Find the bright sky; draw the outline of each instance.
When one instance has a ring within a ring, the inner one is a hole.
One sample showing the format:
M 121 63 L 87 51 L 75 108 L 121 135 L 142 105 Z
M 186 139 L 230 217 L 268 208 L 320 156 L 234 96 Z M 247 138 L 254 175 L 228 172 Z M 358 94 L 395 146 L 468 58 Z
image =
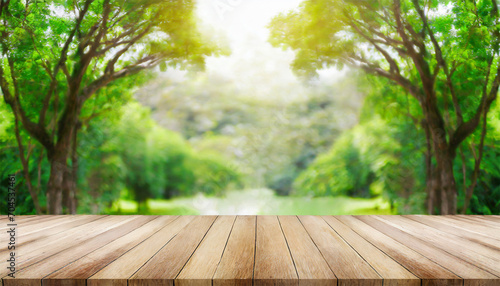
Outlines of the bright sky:
M 207 77 L 222 77 L 232 81 L 240 88 L 252 92 L 255 96 L 264 97 L 271 96 L 276 89 L 294 89 L 293 94 L 297 94 L 297 89 L 301 89 L 302 85 L 289 68 L 294 56 L 294 52 L 289 50 L 284 51 L 279 48 L 274 48 L 267 42 L 269 31 L 266 27 L 273 17 L 282 12 L 297 8 L 302 0 L 198 0 L 197 13 L 203 24 L 203 29 L 214 30 L 217 35 L 227 39 L 231 52 L 231 56 L 213 57 L 207 59 L 206 70 Z M 320 71 L 320 81 L 332 82 L 339 78 L 342 73 L 332 69 Z

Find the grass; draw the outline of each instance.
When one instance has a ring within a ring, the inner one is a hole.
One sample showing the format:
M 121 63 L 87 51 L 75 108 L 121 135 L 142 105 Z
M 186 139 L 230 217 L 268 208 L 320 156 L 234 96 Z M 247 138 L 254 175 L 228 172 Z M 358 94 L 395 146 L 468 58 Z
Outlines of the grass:
M 135 201 L 125 200 L 118 200 L 108 212 L 112 214 L 137 214 L 160 215 L 215 215 L 219 214 L 264 215 L 331 215 L 354 214 L 391 214 L 389 203 L 380 198 L 368 199 L 344 197 L 322 197 L 318 198 L 298 197 L 280 197 L 275 195 L 271 190 L 265 189 L 253 189 L 249 190 L 228 192 L 227 196 L 221 197 L 208 197 L 201 194 L 191 197 L 182 197 L 169 200 L 147 200 L 147 210 L 138 211 L 138 206 Z

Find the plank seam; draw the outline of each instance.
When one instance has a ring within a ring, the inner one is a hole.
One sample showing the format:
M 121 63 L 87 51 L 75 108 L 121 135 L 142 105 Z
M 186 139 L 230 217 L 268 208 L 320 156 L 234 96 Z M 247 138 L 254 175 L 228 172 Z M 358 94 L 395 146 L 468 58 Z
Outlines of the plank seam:
M 175 286 L 175 281 L 186 265 L 192 257 L 203 241 L 213 225 L 219 218 L 221 216 L 217 216 L 213 221 L 210 226 L 207 230 L 198 244 L 189 257 L 176 275 L 172 281 L 172 284 Z
M 363 236 L 357 232 L 352 228 L 344 223 L 343 221 L 339 220 L 342 223 L 348 227 L 366 241 L 371 244 L 376 248 L 378 249 L 388 257 L 400 265 L 415 276 L 416 277 L 420 279 L 421 286 L 423 283 L 423 279 L 413 272 L 391 256 L 381 249 L 379 247 L 368 240 Z M 351 216 L 354 218 L 360 221 L 370 227 L 389 237 L 391 237 L 390 236 L 386 234 L 371 226 L 363 221 L 358 219 L 356 216 Z M 410 248 L 413 252 L 414 250 Z M 417 252 L 419 254 L 423 256 L 423 255 Z
M 339 233 L 333 228 L 333 226 L 328 223 L 329 222 L 325 220 L 323 216 L 321 216 L 321 217 L 330 228 L 348 245 L 358 254 L 358 256 L 362 258 L 375 272 L 381 279 L 382 277 L 382 284 L 384 284 L 385 278 L 369 263 L 354 247 Z M 386 255 L 387 257 L 387 254 Z
M 311 240 L 316 247 L 319 252 L 323 258 L 326 263 L 326 264 L 332 272 L 333 273 L 335 277 L 337 282 L 337 286 L 338 286 L 340 282 L 339 281 L 340 279 L 338 278 L 328 262 L 321 251 L 321 249 L 319 248 L 314 240 L 309 233 L 307 229 L 304 225 L 302 221 L 301 221 L 299 216 L 296 216 Z
M 63 232 L 67 230 L 63 230 L 56 233 L 51 233 L 44 237 L 40 237 L 35 239 L 25 240 L 16 245 L 20 247 L 28 245 L 31 243 L 39 241 L 37 240 L 47 239 Z M 85 225 L 96 221 L 102 219 L 107 216 L 102 216 L 104 217 L 99 217 L 95 219 L 82 224 L 77 226 L 73 227 L 74 228 L 84 227 Z M 42 231 L 46 231 L 47 229 L 52 227 L 47 227 L 39 231 L 34 231 L 27 234 L 26 235 L 26 236 L 30 236 L 40 232 Z M 21 228 L 21 224 L 22 223 L 18 224 L 18 227 Z M 56 224 L 54 227 L 60 226 L 60 224 Z M 32 224 L 34 225 L 28 225 L 31 226 L 36 226 L 36 224 Z M 64 225 L 64 222 L 60 223 Z M 47 221 L 43 221 L 42 223 L 46 222 Z
M 132 273 L 130 277 L 127 278 L 127 285 L 129 285 L 129 279 L 133 276 L 146 264 L 160 251 L 174 238 L 176 237 L 179 232 L 187 226 L 187 225 L 186 225 L 174 235 L 160 248 L 148 259 L 133 273 Z
M 449 269 L 445 266 L 430 258 L 422 254 L 416 250 L 408 246 L 407 247 L 409 248 L 423 256 L 447 270 L 459 277 L 465 282 L 465 279 L 458 274 Z M 468 264 L 472 264 L 472 263 L 466 260 L 462 257 L 449 252 L 446 250 L 434 245 L 435 244 L 430 244 L 430 247 L 436 248 L 451 255 L 463 261 Z M 390 224 L 388 220 L 386 220 L 377 216 L 374 216 L 374 218 L 379 220 L 379 221 L 388 225 L 394 228 L 396 228 Z M 474 266 L 484 271 L 489 273 L 494 276 L 500 278 L 500 276 L 493 273 L 492 273 L 486 269 L 482 268 L 482 266 L 473 264 Z M 416 239 L 428 245 L 429 245 L 429 243 L 417 237 L 412 235 L 411 233 L 401 230 L 402 231 Z M 389 235 L 377 229 L 380 232 L 390 237 Z
M 217 264 L 217 267 L 216 267 L 211 279 L 211 285 L 213 285 L 213 283 L 214 277 L 217 272 L 218 266 L 219 266 L 225 251 L 230 237 L 235 224 L 236 220 L 238 217 L 239 216 L 235 216 L 235 219 L 234 219 L 227 239 L 223 250 L 221 254 L 221 256 Z M 207 232 L 208 234 L 208 231 Z
M 254 286 L 255 274 L 256 259 L 256 255 L 257 245 L 256 246 L 257 238 L 257 232 L 258 216 L 255 216 L 255 230 L 254 249 L 254 258 L 253 262 L 254 262 L 253 268 L 252 279 L 252 286 Z
M 285 240 L 285 242 L 289 251 L 289 254 L 292 260 L 293 265 L 297 275 L 297 281 L 301 280 L 300 279 L 299 273 L 298 273 L 296 265 L 289 245 L 285 234 L 282 227 L 281 222 L 278 215 L 276 217 L 280 226 L 280 229 L 282 233 Z
M 70 249 L 69 247 L 64 249 L 58 251 L 58 252 L 53 253 L 50 255 L 46 257 L 45 257 L 39 261 L 24 267 L 19 269 L 15 271 L 18 272 L 34 265 L 41 263 L 46 260 L 52 257 L 53 256 L 57 255 L 62 252 L 67 250 Z M 55 271 L 57 271 L 66 266 L 70 264 L 79 259 L 79 258 L 72 261 L 60 268 Z M 2 277 L 2 283 L 5 277 L 6 278 L 8 275 Z M 111 230 L 113 228 L 111 228 L 106 231 L 102 233 L 104 233 Z M 97 235 L 92 237 L 93 238 L 97 237 Z M 120 226 L 122 225 L 118 226 L 116 227 L 122 227 Z M 118 239 L 117 237 L 115 240 Z M 135 219 L 130 220 L 131 221 Z M 95 222 L 94 220 L 93 222 Z M 113 239 L 112 241 L 114 241 Z
M 491 237 L 483 234 L 483 233 L 476 232 L 472 230 L 464 228 L 461 228 L 452 224 L 449 224 L 442 220 L 438 222 L 436 220 L 436 224 L 437 223 L 443 224 L 449 227 L 468 233 L 472 235 L 477 235 L 489 238 L 490 239 L 494 240 L 500 243 L 500 239 L 498 238 Z M 459 235 L 455 233 L 439 229 L 425 222 L 419 221 L 413 216 L 405 216 L 407 215 L 403 216 L 403 217 L 411 220 L 425 225 L 430 227 L 447 233 L 450 234 L 472 241 L 468 238 Z M 490 246 L 479 243 L 478 244 L 491 248 Z M 478 242 L 473 242 L 476 243 Z
M 497 253 L 499 251 L 498 248 L 494 248 L 496 246 L 490 247 L 493 246 L 487 243 L 485 244 L 477 242 L 465 237 L 461 236 L 460 235 L 455 233 L 451 233 L 435 227 L 428 225 L 427 224 L 417 220 L 406 216 L 399 217 L 403 220 L 407 220 L 410 225 L 408 228 L 411 230 L 411 229 L 415 227 L 410 222 L 419 224 L 420 225 L 433 229 L 433 232 L 438 235 L 441 235 L 441 233 L 445 235 L 450 235 L 459 239 L 468 241 L 470 244 L 480 248 L 485 248 L 491 249 Z M 485 255 L 474 251 L 472 252 L 474 252 L 478 255 Z M 493 259 L 497 259 L 494 257 L 489 257 L 489 258 Z
M 131 251 L 137 247 L 152 236 L 166 227 L 170 224 L 177 220 L 179 217 L 180 216 L 176 216 L 173 220 L 169 222 L 165 225 L 153 233 L 149 236 L 145 238 L 139 242 L 134 246 L 117 257 L 98 270 L 93 273 L 89 277 L 85 278 L 85 282 L 87 286 L 87 283 L 88 285 L 87 280 L 98 272 L 100 271 L 127 253 Z M 97 249 L 92 252 L 99 250 Z M 127 286 L 128 284 L 128 279 L 127 281 Z M 153 221 L 152 219 L 150 222 Z M 110 243 L 113 242 L 112 240 Z
M 365 224 L 386 236 L 389 237 L 394 240 L 411 250 L 425 258 L 440 266 L 458 277 L 462 280 L 462 285 L 464 285 L 465 281 L 465 279 L 456 273 L 449 269 L 443 265 L 424 255 L 413 248 L 403 244 L 391 236 L 382 231 L 359 219 L 354 216 L 355 218 Z M 386 253 L 381 249 L 366 239 L 358 233 L 361 237 L 376 247 L 385 254 L 399 264 L 421 280 L 421 286 L 423 283 L 423 279 L 414 273 L 409 269 Z M 410 235 L 416 239 L 418 239 L 419 238 L 412 236 L 414 235 L 408 234 Z M 353 231 L 357 233 L 354 229 Z
M 495 245 L 493 245 L 488 242 L 484 242 L 482 243 L 474 240 L 469 237 L 458 234 L 457 233 L 453 231 L 440 229 L 436 226 L 433 226 L 431 222 L 425 221 L 421 221 L 417 220 L 417 218 L 413 216 L 403 216 L 403 217 L 431 228 L 445 233 L 451 235 L 467 240 L 477 245 L 479 245 L 483 247 L 486 247 L 494 251 L 500 251 L 500 247 Z M 483 236 L 482 234 L 475 234 L 478 236 L 482 236 L 482 239 L 489 239 L 491 238 L 487 236 Z M 469 231 L 465 230 L 464 229 L 463 233 L 467 233 L 473 235 L 473 233 Z M 459 229 L 453 226 L 445 225 L 454 229 L 459 230 Z M 500 240 L 494 239 L 492 239 L 498 241 L 500 245 Z M 439 222 L 434 222 L 437 223 Z
M 112 240 L 106 244 L 74 260 L 68 263 L 62 267 L 52 272 L 41 278 L 42 284 L 40 285 L 43 285 L 43 280 L 48 276 L 66 267 L 67 266 L 72 264 L 78 260 L 88 255 L 89 254 L 94 252 L 104 247 L 118 239 L 125 236 L 134 231 L 135 231 L 135 229 L 128 232 L 122 236 Z M 149 223 L 150 222 L 159 218 L 159 215 L 151 220 L 146 222 L 145 224 Z M 89 277 L 85 278 L 85 284 L 87 284 L 86 280 Z M 37 264 L 36 262 L 35 264 Z

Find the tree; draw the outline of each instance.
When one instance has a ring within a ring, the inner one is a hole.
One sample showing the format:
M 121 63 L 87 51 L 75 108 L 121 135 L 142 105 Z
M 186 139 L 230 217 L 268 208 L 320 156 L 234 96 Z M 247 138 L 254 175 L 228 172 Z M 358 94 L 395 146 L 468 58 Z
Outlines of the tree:
M 298 75 L 311 76 L 319 69 L 330 66 L 341 68 L 345 65 L 361 69 L 370 74 L 388 79 L 403 88 L 419 102 L 423 119 L 420 123 L 424 128 L 431 153 L 429 162 L 435 161 L 435 165 L 428 174 L 428 212 L 433 214 L 438 207 L 442 214 L 455 214 L 457 206 L 457 188 L 452 166 L 461 144 L 479 127 L 483 132 L 478 147 L 473 180 L 466 196 L 466 204 L 472 195 L 481 161 L 484 138 L 486 134 L 486 116 L 491 105 L 497 97 L 500 84 L 499 40 L 500 28 L 498 5 L 495 0 L 453 2 L 449 1 L 393 0 L 363 1 L 345 1 L 311 0 L 303 3 L 300 9 L 275 17 L 270 25 L 271 30 L 270 43 L 298 51 L 292 66 Z
M 78 165 L 76 150 L 79 130 L 83 122 L 89 120 L 107 110 L 115 108 L 105 95 L 111 90 L 113 94 L 120 94 L 119 89 L 127 89 L 141 82 L 138 77 L 139 72 L 158 66 L 163 70 L 168 66 L 186 68 L 189 64 L 198 67 L 203 65 L 205 56 L 210 55 L 216 51 L 215 46 L 203 40 L 196 26 L 193 1 L 187 0 L 156 1 L 152 0 L 130 1 L 106 0 L 25 0 L 8 0 L 0 2 L 0 50 L 0 86 L 4 100 L 11 108 L 17 122 L 27 133 L 43 147 L 51 167 L 47 191 L 47 209 L 50 214 L 62 214 L 64 205 L 66 211 L 72 213 L 76 211 L 75 184 L 76 169 Z M 89 111 L 88 102 L 92 100 L 101 104 Z M 23 148 L 19 143 L 22 158 Z

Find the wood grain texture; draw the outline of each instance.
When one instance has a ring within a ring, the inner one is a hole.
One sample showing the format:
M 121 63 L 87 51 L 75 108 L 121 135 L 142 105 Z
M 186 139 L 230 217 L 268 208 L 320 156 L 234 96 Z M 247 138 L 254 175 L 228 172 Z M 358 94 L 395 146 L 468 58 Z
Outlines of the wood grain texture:
M 255 242 L 256 220 L 256 216 L 238 216 L 236 219 L 221 260 L 213 277 L 213 286 L 251 286 L 252 284 L 255 256 Z
M 382 220 L 372 216 L 361 216 L 359 219 L 381 232 L 389 236 L 404 245 L 423 255 L 431 260 L 457 274 L 464 279 L 464 285 L 475 286 L 486 286 L 500 285 L 500 281 L 498 281 L 498 277 L 457 256 L 454 256 L 443 250 L 435 247 L 427 241 L 418 239 L 403 231 L 398 228 L 386 223 Z
M 491 221 L 487 219 L 481 218 L 475 216 L 465 215 L 456 215 L 455 218 L 457 219 L 466 221 L 472 223 L 482 225 L 488 227 L 492 227 L 497 229 L 500 228 L 500 224 Z
M 91 222 L 101 219 L 105 218 L 105 216 L 80 216 L 76 217 L 72 217 L 68 219 L 64 220 L 60 220 L 51 225 L 53 221 L 45 222 L 46 224 L 42 226 L 32 225 L 31 228 L 21 228 L 19 235 L 19 239 L 18 244 L 21 247 L 32 242 L 39 241 L 45 238 L 53 237 L 57 237 L 59 235 L 64 235 L 68 229 L 73 229 Z
M 357 251 L 359 255 L 371 265 L 383 279 L 383 286 L 404 285 L 408 285 L 417 286 L 421 284 L 419 278 L 414 275 L 398 263 L 356 233 L 347 226 L 332 216 L 324 216 L 323 218 L 348 244 Z
M 318 286 L 335 285 L 337 284 L 337 280 L 327 263 L 303 226 L 296 216 L 279 216 L 279 221 L 286 239 L 293 260 L 296 268 L 299 280 L 299 285 L 310 286 Z
M 301 222 L 336 276 L 340 285 L 382 285 L 383 281 L 382 277 L 347 243 L 320 217 L 314 216 L 298 216 Z
M 90 286 L 127 286 L 127 280 L 135 273 L 150 259 L 188 224 L 195 218 L 192 216 L 181 216 L 144 241 L 139 245 L 103 268 L 87 280 L 87 284 Z
M 491 272 L 496 275 L 500 275 L 500 273 L 497 273 L 496 266 L 500 264 L 500 255 L 497 250 L 489 249 L 483 246 L 455 236 L 451 236 L 436 229 L 431 228 L 427 226 L 406 218 L 400 217 L 395 217 L 381 216 L 380 218 L 408 233 L 422 240 L 427 241 L 437 248 L 440 248 L 453 255 L 466 258 L 467 260 L 472 261 L 477 265 L 486 270 Z M 497 256 L 495 258 L 495 252 Z M 479 260 L 478 257 L 482 257 Z
M 357 218 L 350 216 L 338 216 L 337 218 L 342 222 L 350 227 L 354 231 L 385 253 L 422 280 L 422 285 L 448 285 L 459 286 L 463 284 L 463 280 L 458 276 L 420 254 L 366 224 Z
M 17 267 L 17 270 L 22 269 L 46 259 L 59 252 L 64 251 L 95 237 L 112 228 L 127 223 L 137 217 L 132 216 L 121 217 L 112 216 L 114 217 L 107 217 L 94 221 L 88 223 L 76 228 L 67 231 L 61 234 L 47 237 L 40 239 L 18 248 L 16 254 L 20 262 Z M 4 277 L 8 274 L 8 269 L 0 269 L 0 276 Z
M 187 225 L 166 245 L 157 253 L 129 279 L 128 285 L 132 286 L 137 285 L 173 285 L 174 280 L 198 246 L 215 220 L 217 216 L 197 216 Z
M 485 226 L 468 221 L 457 219 L 451 216 L 442 216 L 440 217 L 443 222 L 448 223 L 463 229 L 473 231 L 477 233 L 483 234 L 492 238 L 500 240 L 500 230 L 498 229 L 493 229 L 490 227 Z
M 454 226 L 450 225 L 440 222 L 439 218 L 435 216 L 417 216 L 414 215 L 410 216 L 404 216 L 404 217 L 421 223 L 434 228 L 466 239 L 476 243 L 481 244 L 496 251 L 500 250 L 500 240 L 495 239 L 482 234 L 472 232 L 464 229 L 460 229 Z
M 105 217 L 106 216 L 86 216 L 72 217 L 72 216 L 65 219 L 61 218 L 55 222 L 52 217 L 49 220 L 45 219 L 37 223 L 28 225 L 20 224 L 16 227 L 16 232 L 17 238 L 16 245 L 24 250 L 24 245 L 29 245 L 30 249 L 34 249 L 32 242 L 38 242 L 46 237 L 45 241 L 50 241 L 50 237 L 54 237 L 63 232 L 67 232 L 68 230 Z M 0 257 L 11 251 L 6 248 L 2 248 L 0 251 Z M 55 223 L 53 227 L 50 227 L 51 222 Z M 42 243 L 37 243 L 42 246 Z
M 298 285 L 298 276 L 284 236 L 277 217 L 275 216 L 257 216 L 256 244 L 254 277 L 254 285 Z
M 29 266 L 22 268 L 16 272 L 16 278 L 12 280 L 9 276 L 3 278 L 4 285 L 8 286 L 13 285 L 17 285 L 21 282 L 27 285 L 40 285 L 40 281 L 46 276 L 83 256 L 132 231 L 142 225 L 155 218 L 156 217 L 138 216 L 124 223 L 120 224 L 96 236 L 81 243 L 74 247 L 60 251 L 53 255 Z M 58 285 L 66 285 L 66 279 L 61 279 Z M 81 283 L 77 285 L 82 285 Z
M 478 219 L 488 220 L 494 222 L 498 224 L 500 224 L 500 218 L 499 216 L 489 215 L 468 215 L 471 217 L 480 218 Z
M 66 280 L 65 285 L 78 285 L 87 279 L 105 266 L 119 257 L 145 240 L 175 219 L 177 217 L 158 217 L 148 222 L 127 234 L 88 254 L 82 257 L 68 265 L 44 277 L 42 281 L 44 285 L 53 286 L 59 285 L 59 280 Z
M 182 286 L 211 286 L 213 277 L 220 261 L 230 233 L 234 223 L 235 216 L 224 216 L 222 217 L 218 217 L 197 249 L 179 274 L 175 280 L 175 285 Z
M 299 285 L 304 286 L 365 285 L 402 286 L 431 285 L 500 286 L 500 216 L 459 215 L 455 216 L 247 216 L 98 216 L 81 215 L 62 216 L 17 216 L 16 278 L 8 277 L 9 269 L 0 267 L 0 286 L 22 285 L 111 286 L 148 285 L 205 286 Z M 5 234 L 8 221 L 6 216 L 0 217 L 4 224 L 0 228 Z M 6 258 L 10 253 L 5 247 L 0 249 L 0 255 Z M 0 237 L 6 243 L 7 235 Z

